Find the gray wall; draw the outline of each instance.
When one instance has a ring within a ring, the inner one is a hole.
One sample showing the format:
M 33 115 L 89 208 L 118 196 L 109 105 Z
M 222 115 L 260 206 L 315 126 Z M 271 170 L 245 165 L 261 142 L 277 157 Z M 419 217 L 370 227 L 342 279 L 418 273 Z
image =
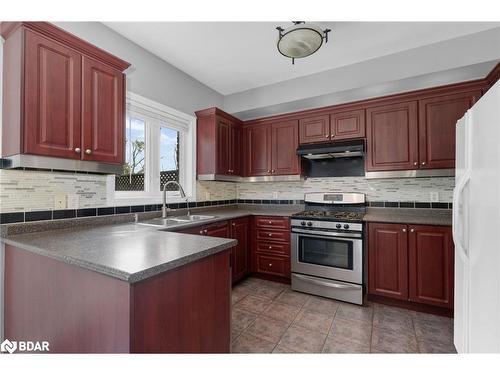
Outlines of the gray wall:
M 500 28 L 493 29 L 452 39 L 330 70 L 269 85 L 225 96 L 224 101 L 224 109 L 240 118 L 245 119 L 321 106 L 385 95 L 391 93 L 404 91 L 480 78 L 484 77 L 500 58 Z
M 127 90 L 191 115 L 197 110 L 213 106 L 223 107 L 223 96 L 197 80 L 137 45 L 101 23 L 97 22 L 55 22 L 56 25 L 81 38 L 127 61 L 133 65 L 127 70 Z

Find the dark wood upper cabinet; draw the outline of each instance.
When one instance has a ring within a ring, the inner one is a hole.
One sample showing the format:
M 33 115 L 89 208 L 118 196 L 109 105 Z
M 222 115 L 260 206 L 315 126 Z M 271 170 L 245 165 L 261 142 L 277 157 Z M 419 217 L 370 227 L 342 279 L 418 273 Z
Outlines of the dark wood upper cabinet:
M 430 226 L 420 225 L 409 225 L 409 297 L 410 301 L 428 304 L 448 308 L 453 308 L 454 276 L 454 248 L 451 231 L 451 227 Z
M 365 138 L 365 109 L 358 109 L 356 110 L 345 111 L 333 113 L 330 117 L 330 140 L 342 140 L 356 138 Z
M 4 53 L 4 60 L 2 153 L 4 157 L 20 154 L 29 154 L 70 159 L 88 160 L 114 164 L 122 164 L 124 155 L 124 118 L 125 82 L 123 72 L 130 64 L 84 41 L 49 23 L 43 22 L 2 22 L 0 26 L 1 35 L 5 38 Z
M 81 147 L 81 55 L 70 48 L 53 41 L 27 29 L 25 35 L 25 60 L 24 83 L 25 87 L 24 98 L 25 109 L 24 114 L 24 153 L 75 159 L 80 159 L 81 155 L 74 151 Z
M 272 130 L 271 126 L 263 125 L 258 125 L 250 126 L 245 129 L 245 140 L 246 138 L 245 146 L 246 176 L 256 176 L 269 175 L 271 174 L 272 154 Z
M 366 171 L 405 170 L 418 169 L 418 150 L 417 101 L 411 101 L 367 108 L 366 113 L 366 134 L 367 138 L 366 163 Z
M 299 143 L 302 144 L 324 142 L 330 140 L 330 115 L 323 115 L 321 116 L 317 116 L 305 118 L 299 120 Z
M 124 88 L 125 84 L 124 74 L 119 71 L 91 58 L 83 56 L 82 68 L 83 72 L 82 110 L 83 114 L 82 120 L 83 142 L 82 155 L 84 160 L 123 164 L 125 143 L 124 132 L 125 92 Z
M 299 158 L 296 153 L 298 145 L 298 122 L 294 120 L 272 124 L 272 157 L 271 174 L 276 175 L 291 175 L 300 173 L 300 169 Z
M 368 228 L 368 272 L 369 278 L 368 289 L 370 294 L 379 295 L 404 300 L 408 300 L 408 261 L 407 228 L 406 224 L 369 223 Z
M 478 100 L 481 95 L 481 90 L 471 91 L 472 92 L 455 93 L 419 100 L 418 104 L 419 108 L 419 138 L 420 168 L 430 169 L 441 168 L 455 168 L 455 131 L 457 122 L 474 103 Z
M 230 228 L 231 238 L 238 240 L 238 243 L 235 247 L 231 248 L 231 253 L 232 279 L 233 283 L 245 277 L 249 272 L 249 236 L 250 232 L 249 217 L 235 219 L 230 221 Z
M 241 175 L 241 151 L 242 146 L 241 139 L 241 122 L 237 119 L 219 109 L 214 107 L 196 112 L 197 120 L 197 175 Z
M 298 121 L 295 120 L 281 122 L 258 124 L 246 127 L 245 132 L 246 146 L 245 150 L 246 172 L 246 176 L 285 175 L 300 174 L 300 168 L 299 158 L 296 154 L 299 139 L 298 130 Z

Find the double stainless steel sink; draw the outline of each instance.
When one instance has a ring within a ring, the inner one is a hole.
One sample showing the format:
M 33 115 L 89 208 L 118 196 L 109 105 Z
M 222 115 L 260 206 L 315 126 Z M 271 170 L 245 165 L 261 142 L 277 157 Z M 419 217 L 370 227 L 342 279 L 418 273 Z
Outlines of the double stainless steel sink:
M 166 227 L 177 226 L 183 224 L 214 219 L 216 218 L 216 216 L 202 215 L 186 215 L 182 216 L 175 216 L 164 218 L 156 218 L 141 222 L 138 222 L 139 225 L 143 225 L 161 227 Z

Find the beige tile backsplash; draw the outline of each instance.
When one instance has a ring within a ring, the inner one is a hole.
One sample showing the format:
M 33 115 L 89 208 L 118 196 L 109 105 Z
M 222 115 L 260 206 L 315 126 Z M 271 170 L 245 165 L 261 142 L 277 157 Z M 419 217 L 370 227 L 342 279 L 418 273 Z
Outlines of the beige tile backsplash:
M 341 177 L 337 178 L 312 178 L 295 182 L 238 183 L 197 181 L 197 201 L 211 200 L 250 199 L 303 199 L 304 193 L 309 192 L 362 192 L 366 194 L 369 201 L 413 201 L 426 202 L 430 201 L 430 192 L 438 192 L 440 202 L 451 202 L 454 183 L 454 177 L 428 178 L 387 179 L 368 180 L 361 177 Z M 79 196 L 79 208 L 106 206 L 107 199 L 106 186 L 107 176 L 101 175 L 11 170 L 0 170 L 0 212 L 7 212 L 41 210 L 55 210 L 55 197 L 57 193 L 74 194 Z

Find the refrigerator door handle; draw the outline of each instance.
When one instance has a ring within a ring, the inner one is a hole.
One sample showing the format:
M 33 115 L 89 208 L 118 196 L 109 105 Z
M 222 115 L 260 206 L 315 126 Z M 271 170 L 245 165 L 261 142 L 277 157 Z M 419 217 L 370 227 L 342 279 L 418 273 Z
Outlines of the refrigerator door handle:
M 459 212 L 461 201 L 463 191 L 469 182 L 470 180 L 470 174 L 468 171 L 457 185 L 454 193 L 453 200 L 452 225 L 452 232 L 453 238 L 455 243 L 459 249 L 459 254 L 464 260 L 468 260 L 468 255 L 465 247 L 463 243 L 463 237 L 462 233 L 464 228 L 463 227 L 464 218 L 459 216 Z

